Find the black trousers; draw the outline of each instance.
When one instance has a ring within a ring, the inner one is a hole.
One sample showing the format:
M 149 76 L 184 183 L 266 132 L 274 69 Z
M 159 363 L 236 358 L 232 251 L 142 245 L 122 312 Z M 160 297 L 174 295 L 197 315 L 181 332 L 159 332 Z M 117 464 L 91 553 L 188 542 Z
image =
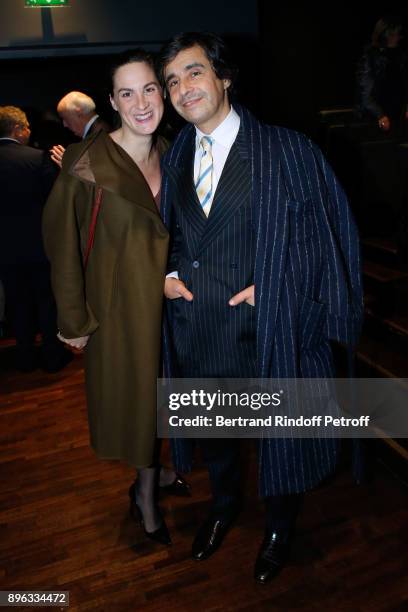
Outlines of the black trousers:
M 57 317 L 56 306 L 51 287 L 50 278 L 50 271 L 48 263 L 43 263 L 24 263 L 0 266 L 0 277 L 4 286 L 6 305 L 6 316 L 13 326 L 18 350 L 23 352 L 32 349 L 37 331 L 41 331 L 43 350 L 47 352 L 60 351 L 62 346 L 56 337 L 57 331 Z
M 232 438 L 230 439 L 201 439 L 199 442 L 204 460 L 208 470 L 213 500 L 211 510 L 211 517 L 228 521 L 240 507 L 242 501 L 240 463 L 240 440 Z M 264 499 L 266 515 L 266 529 L 272 530 L 290 531 L 294 525 L 303 500 L 303 493 L 268 497 Z

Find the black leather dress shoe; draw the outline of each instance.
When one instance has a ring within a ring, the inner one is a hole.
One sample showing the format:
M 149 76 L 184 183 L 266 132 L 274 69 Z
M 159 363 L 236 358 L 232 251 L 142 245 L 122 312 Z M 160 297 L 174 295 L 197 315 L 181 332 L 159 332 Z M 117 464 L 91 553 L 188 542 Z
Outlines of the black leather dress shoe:
M 187 481 L 178 474 L 176 474 L 174 481 L 168 485 L 163 486 L 159 486 L 159 492 L 162 494 L 167 494 L 179 496 L 183 497 L 187 497 L 191 495 L 191 487 Z
M 232 520 L 224 521 L 217 519 L 208 519 L 200 528 L 197 533 L 192 545 L 192 558 L 196 560 L 204 560 L 211 556 L 220 546 L 233 521 Z
M 266 583 L 276 576 L 280 572 L 284 565 L 287 555 L 289 546 L 288 543 L 288 536 L 287 532 L 272 531 L 274 532 L 267 531 L 259 551 L 256 561 L 254 575 L 256 581 L 262 584 Z

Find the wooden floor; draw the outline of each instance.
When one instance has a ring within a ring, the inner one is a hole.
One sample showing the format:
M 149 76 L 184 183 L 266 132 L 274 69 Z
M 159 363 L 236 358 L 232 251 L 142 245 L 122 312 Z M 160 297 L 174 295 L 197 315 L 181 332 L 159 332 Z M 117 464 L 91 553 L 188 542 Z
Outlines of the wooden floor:
M 162 504 L 173 540 L 172 547 L 164 548 L 145 539 L 140 529 L 128 516 L 127 489 L 134 476 L 132 469 L 119 463 L 98 461 L 89 447 L 83 384 L 82 358 L 78 357 L 62 372 L 50 376 L 39 371 L 24 375 L 7 368 L 0 375 L 0 590 L 66 590 L 70 592 L 71 610 L 122 611 L 199 611 L 274 611 L 303 610 L 369 612 L 406 610 L 408 605 L 407 489 L 378 463 L 375 467 L 373 483 L 354 486 L 348 467 L 343 467 L 333 481 L 308 496 L 298 524 L 298 533 L 288 565 L 279 577 L 268 586 L 256 585 L 252 579 L 253 565 L 262 534 L 263 517 L 256 495 L 254 454 L 250 453 L 246 507 L 221 549 L 209 560 L 197 563 L 190 559 L 191 541 L 199 521 L 205 516 L 209 493 L 205 471 L 200 467 L 189 477 L 194 491 L 190 499 L 165 498 Z

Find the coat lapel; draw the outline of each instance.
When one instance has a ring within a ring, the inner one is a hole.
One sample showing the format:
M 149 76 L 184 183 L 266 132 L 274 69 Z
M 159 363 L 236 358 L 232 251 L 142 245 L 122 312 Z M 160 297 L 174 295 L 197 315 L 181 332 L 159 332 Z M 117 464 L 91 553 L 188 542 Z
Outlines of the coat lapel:
M 228 223 L 239 207 L 248 201 L 251 186 L 249 180 L 249 167 L 248 156 L 242 129 L 241 129 L 228 157 L 218 184 L 209 216 L 207 218 L 200 205 L 193 182 L 193 170 L 195 147 L 195 130 L 184 141 L 182 153 L 179 157 L 177 166 L 165 164 L 166 173 L 173 186 L 174 197 L 197 235 L 202 237 L 199 247 L 199 252 L 208 247 L 209 245 Z
M 239 108 L 250 158 L 252 179 L 251 200 L 256 236 L 255 270 L 254 274 L 255 284 L 255 299 L 257 334 L 258 372 L 260 377 L 270 377 L 271 363 L 280 298 L 284 282 L 289 240 L 289 219 L 287 203 L 287 194 L 280 159 L 280 148 L 273 131 L 262 126 L 246 109 Z
M 183 155 L 178 166 L 170 166 L 165 164 L 166 172 L 173 186 L 174 193 L 174 197 L 193 229 L 200 237 L 206 229 L 207 219 L 199 203 L 193 181 L 195 145 L 194 144 L 193 132 L 184 147 Z
M 248 161 L 248 157 L 243 136 L 243 131 L 241 127 L 235 142 L 232 146 L 219 181 L 203 236 L 200 245 L 200 250 L 204 250 L 225 227 L 236 213 L 237 209 L 249 201 L 251 187 L 250 180 L 250 171 Z
M 137 165 L 123 149 L 114 143 L 110 137 L 102 130 L 93 137 L 89 138 L 86 149 L 82 150 L 80 155 L 71 166 L 70 173 L 82 180 L 93 182 L 98 186 L 146 209 L 158 216 L 159 214 L 153 195 L 143 175 Z M 90 173 L 85 170 L 88 164 Z M 93 176 L 94 180 L 89 179 Z M 86 159 L 90 161 L 85 163 Z

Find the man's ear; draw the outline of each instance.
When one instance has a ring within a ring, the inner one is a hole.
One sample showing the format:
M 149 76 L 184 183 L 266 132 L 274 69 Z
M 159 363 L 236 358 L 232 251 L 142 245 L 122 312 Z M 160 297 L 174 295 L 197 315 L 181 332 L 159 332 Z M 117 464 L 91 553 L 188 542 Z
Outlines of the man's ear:
M 15 124 L 10 134 L 12 138 L 18 140 L 18 134 L 21 130 L 21 128 L 19 124 Z
M 109 99 L 113 109 L 116 111 L 118 110 L 115 102 L 112 96 L 110 95 L 109 94 Z

